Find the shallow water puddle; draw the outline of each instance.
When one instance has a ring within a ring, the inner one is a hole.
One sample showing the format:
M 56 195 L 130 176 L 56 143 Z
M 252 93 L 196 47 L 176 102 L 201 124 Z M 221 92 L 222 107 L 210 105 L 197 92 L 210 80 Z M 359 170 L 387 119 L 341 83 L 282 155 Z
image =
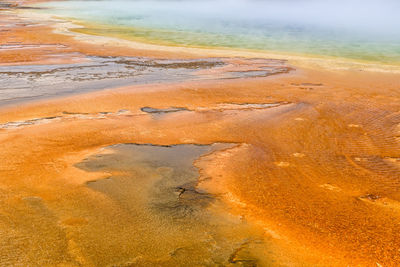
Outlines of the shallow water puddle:
M 142 265 L 151 264 L 175 266 L 226 265 L 254 266 L 258 261 L 260 246 L 264 246 L 261 232 L 243 222 L 241 218 L 229 214 L 216 196 L 200 191 L 196 187 L 199 177 L 198 169 L 193 166 L 193 162 L 203 155 L 219 150 L 233 148 L 233 144 L 194 145 L 193 144 L 168 146 L 128 144 L 121 144 L 110 147 L 107 153 L 95 155 L 76 165 L 83 170 L 94 172 L 106 172 L 111 173 L 109 178 L 88 182 L 88 187 L 105 195 L 112 200 L 115 205 L 130 216 L 118 218 L 109 218 L 124 234 L 113 235 L 120 245 L 120 251 L 106 260 L 119 259 L 106 263 L 121 265 L 128 263 Z M 260 256 L 265 259 L 266 255 Z
M 194 78 L 193 72 L 195 71 L 218 67 L 224 65 L 223 60 L 212 58 L 208 59 L 182 60 L 149 59 L 145 58 L 119 57 L 93 57 L 87 57 L 88 62 L 68 64 L 38 65 L 26 65 L 0 66 L 0 105 L 10 103 L 40 98 L 86 92 L 90 91 L 129 85 L 173 81 L 181 81 L 190 78 Z M 1 50 L 8 49 L 18 49 L 27 45 L 20 44 L 18 45 L 0 47 Z
M 229 63 L 227 59 L 217 58 L 193 59 L 189 60 L 177 59 L 156 59 L 132 57 L 98 57 L 93 56 L 85 58 L 84 62 L 66 64 L 36 65 L 6 65 L 0 66 L 0 105 L 15 103 L 36 99 L 40 99 L 52 97 L 120 87 L 129 85 L 165 82 L 176 82 L 188 80 L 215 79 L 231 79 L 265 77 L 272 75 L 287 73 L 292 70 L 284 61 L 268 59 L 262 61 L 255 59 L 238 59 Z M 32 45 L 26 44 L 0 45 L 0 50 L 11 49 L 22 49 L 21 47 L 32 49 Z M 69 54 L 68 58 L 82 56 L 79 54 Z

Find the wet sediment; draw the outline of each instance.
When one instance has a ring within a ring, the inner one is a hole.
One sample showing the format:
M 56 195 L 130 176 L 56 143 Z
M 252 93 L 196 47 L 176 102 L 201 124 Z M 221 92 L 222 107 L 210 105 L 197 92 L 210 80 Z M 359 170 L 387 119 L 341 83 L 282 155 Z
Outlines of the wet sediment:
M 289 67 L 279 64 L 278 66 L 270 65 L 270 60 L 264 60 L 263 70 L 251 71 L 231 71 L 242 66 L 236 66 L 225 59 L 172 60 L 168 59 L 126 58 L 118 57 L 86 57 L 87 62 L 70 64 L 34 65 L 24 65 L 20 66 L 14 65 L 0 66 L 0 105 L 12 104 L 45 98 L 56 97 L 105 89 L 109 89 L 128 85 L 204 79 L 236 79 L 246 77 L 260 77 L 289 72 Z M 19 45 L 7 45 L 0 49 L 22 49 Z M 251 67 L 251 60 L 241 59 Z M 232 69 L 224 70 L 224 66 L 228 66 Z M 217 75 L 212 73 L 212 70 L 218 71 Z M 27 48 L 32 49 L 32 45 Z
M 94 155 L 75 166 L 89 172 L 107 172 L 111 175 L 103 179 L 87 182 L 88 187 L 108 197 L 114 205 L 124 212 L 127 216 L 114 218 L 107 227 L 118 227 L 123 229 L 116 239 L 121 246 L 121 255 L 127 253 L 129 257 L 112 263 L 122 267 L 125 263 L 142 265 L 157 264 L 161 266 L 216 265 L 234 265 L 246 262 L 256 266 L 257 260 L 257 255 L 252 255 L 252 250 L 245 247 L 253 242 L 259 246 L 264 245 L 262 235 L 238 217 L 225 217 L 221 211 L 223 207 L 218 196 L 210 194 L 197 188 L 199 182 L 199 174 L 193 163 L 203 155 L 212 153 L 217 150 L 231 149 L 232 144 L 192 145 L 166 145 L 162 146 L 147 144 L 121 144 L 107 148 L 108 153 Z M 237 255 L 239 250 L 246 250 L 248 255 L 238 259 Z M 154 242 L 158 243 L 156 247 L 152 246 Z M 114 230 L 107 230 L 106 235 Z
M 127 57 L 131 50 L 117 51 L 125 56 L 95 50 L 91 55 L 71 50 L 71 43 L 62 38 L 57 46 L 43 35 L 42 45 L 21 39 L 14 29 L 22 26 L 29 39 L 41 28 L 16 19 L 4 22 L 2 17 L 4 39 L 0 40 L 0 57 L 12 72 L 2 71 L 8 81 L 3 86 L 48 86 L 52 80 L 79 86 L 107 80 L 113 84 L 135 74 L 153 70 L 175 79 L 174 73 L 184 73 L 185 79 L 175 83 L 163 83 L 139 85 L 1 109 L 0 152 L 0 265 L 71 266 L 221 265 L 256 266 L 395 266 L 399 262 L 400 160 L 399 74 L 356 71 L 328 71 L 303 69 L 295 73 L 286 61 L 236 58 L 189 60 L 160 60 L 148 57 Z M 52 65 L 42 58 L 42 53 L 57 54 Z M 119 78 L 115 73 L 119 68 L 127 75 Z M 73 52 L 75 62 L 64 61 Z M 16 59 L 32 54 L 23 62 Z
M 381 107 L 387 99 L 382 97 L 370 102 L 375 89 L 365 92 L 363 86 L 358 97 L 335 76 L 320 77 L 309 75 L 272 79 L 228 81 L 222 85 L 206 79 L 200 83 L 177 85 L 158 85 L 147 91 L 136 86 L 131 90 L 120 90 L 113 93 L 101 93 L 33 106 L 27 106 L 23 116 L 18 112 L 3 113 L 1 162 L 3 202 L 14 204 L 3 206 L 3 212 L 10 214 L 0 225 L 5 232 L 12 221 L 19 233 L 9 233 L 10 238 L 19 236 L 28 237 L 32 242 L 17 238 L 5 250 L 10 256 L 4 256 L 9 262 L 64 263 L 101 266 L 109 264 L 158 264 L 165 262 L 207 263 L 190 255 L 201 255 L 218 263 L 296 266 L 324 266 L 328 262 L 337 266 L 349 263 L 362 265 L 392 263 L 396 261 L 396 235 L 390 234 L 400 226 L 392 221 L 398 217 L 399 144 L 396 138 L 399 134 L 398 101 Z M 188 144 L 210 144 L 219 142 L 236 144 L 230 149 L 218 149 L 211 153 L 209 146 L 196 146 Z M 307 83 L 319 84 L 315 80 L 324 84 L 309 92 L 302 89 L 296 84 Z M 161 144 L 157 145 L 120 145 L 99 153 L 98 148 L 107 147 L 116 143 Z M 357 82 L 374 83 L 367 74 L 358 74 Z M 148 242 L 158 244 L 165 242 L 165 248 L 158 253 Z M 220 237 L 225 241 L 210 250 L 210 242 Z M 202 236 L 206 228 L 213 228 L 211 239 Z M 41 223 L 41 228 L 26 225 L 27 220 Z M 20 258 L 26 253 L 25 249 L 36 252 L 30 258 Z M 235 233 L 231 232 L 231 224 L 220 217 L 235 221 Z M 194 164 L 199 169 L 183 170 L 199 158 Z M 199 219 L 185 228 L 191 216 Z M 45 121 L 24 119 L 34 115 Z M 47 249 L 43 254 L 37 251 L 38 245 Z M 140 239 L 142 233 L 149 233 L 149 238 Z M 224 222 L 230 227 L 218 226 L 217 222 Z M 176 230 L 181 227 L 185 229 L 182 236 Z M 190 243 L 199 240 L 204 246 Z M 41 235 L 49 238 L 40 242 Z M 187 152 L 178 154 L 179 148 Z M 173 176 L 180 180 L 174 184 Z M 172 217 L 177 221 L 174 229 Z M 185 239 L 193 234 L 193 240 Z

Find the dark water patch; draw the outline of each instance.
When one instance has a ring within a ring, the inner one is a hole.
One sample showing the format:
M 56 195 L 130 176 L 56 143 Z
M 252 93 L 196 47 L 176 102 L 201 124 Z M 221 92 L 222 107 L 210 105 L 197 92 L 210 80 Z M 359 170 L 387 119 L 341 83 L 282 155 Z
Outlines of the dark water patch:
M 184 107 L 173 107 L 162 109 L 153 108 L 149 107 L 143 107 L 142 106 L 141 111 L 152 114 L 161 114 L 177 112 L 184 111 L 188 111 L 190 110 Z
M 118 229 L 126 229 L 123 235 L 113 236 L 121 246 L 121 255 L 113 255 L 120 260 L 114 266 L 123 266 L 128 263 L 134 265 L 181 266 L 222 266 L 226 265 L 251 266 L 259 264 L 259 254 L 254 253 L 266 244 L 262 241 L 263 234 L 255 230 L 238 217 L 233 216 L 221 211 L 225 209 L 218 197 L 207 192 L 201 191 L 197 188 L 199 176 L 198 170 L 193 164 L 200 156 L 220 150 L 232 148 L 235 144 L 225 144 L 220 143 L 209 145 L 198 145 L 194 144 L 178 145 L 125 144 L 112 146 L 104 153 L 92 156 L 75 166 L 89 172 L 107 172 L 112 175 L 104 179 L 88 182 L 87 187 L 106 196 L 114 204 L 116 209 L 123 209 L 131 218 L 120 219 L 115 217 L 109 220 L 116 221 Z M 161 251 L 165 251 L 165 255 L 161 259 L 153 256 Z M 125 251 L 128 247 L 123 244 L 129 242 L 129 253 Z M 143 247 L 149 247 L 144 252 Z M 127 254 L 132 256 L 124 258 Z
M 130 191 L 136 191 L 138 187 L 146 188 L 146 192 L 142 192 L 141 201 L 149 209 L 157 213 L 165 213 L 169 216 L 175 218 L 195 213 L 214 199 L 211 195 L 197 191 L 196 188 L 198 177 L 198 170 L 193 166 L 193 162 L 202 155 L 214 151 L 219 148 L 226 148 L 233 145 L 227 144 L 203 145 L 182 145 L 160 146 L 148 144 L 124 144 L 110 147 L 117 153 L 94 156 L 76 166 L 87 171 L 121 171 L 128 174 L 123 177 L 110 177 L 97 181 L 92 181 L 87 185 L 91 188 L 105 193 L 116 199 L 120 199 L 121 195 L 116 195 L 114 189 L 118 186 L 118 193 L 123 186 L 127 194 Z M 130 177 L 129 173 L 136 173 L 138 167 L 148 173 L 148 177 L 140 177 L 139 180 L 134 177 Z M 140 194 L 136 192 L 132 203 L 126 198 L 122 201 L 121 205 L 127 206 L 136 205 Z

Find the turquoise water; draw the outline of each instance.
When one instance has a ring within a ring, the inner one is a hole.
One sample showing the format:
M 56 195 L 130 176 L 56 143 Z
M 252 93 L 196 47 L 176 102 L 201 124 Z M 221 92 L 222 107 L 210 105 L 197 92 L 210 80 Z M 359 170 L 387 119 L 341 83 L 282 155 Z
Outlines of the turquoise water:
M 114 0 L 92 1 L 66 1 L 45 3 L 46 7 L 51 7 L 50 13 L 98 24 L 90 31 L 99 34 L 109 34 L 124 37 L 141 38 L 149 41 L 192 46 L 211 46 L 249 49 L 340 57 L 391 63 L 400 63 L 400 1 L 384 0 L 379 1 L 369 0 L 362 1 L 354 0 L 341 1 L 291 0 L 216 0 L 212 1 L 190 0 L 173 1 L 169 0 L 150 1 L 140 0 Z

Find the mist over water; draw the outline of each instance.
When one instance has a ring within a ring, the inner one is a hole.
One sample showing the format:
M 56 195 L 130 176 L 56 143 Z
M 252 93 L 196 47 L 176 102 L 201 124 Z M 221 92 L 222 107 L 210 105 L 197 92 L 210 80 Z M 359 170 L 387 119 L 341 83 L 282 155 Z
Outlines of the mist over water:
M 291 0 L 187 0 L 180 1 L 174 0 L 105 0 L 101 1 L 77 1 L 55 2 L 46 5 L 56 8 L 56 12 L 61 15 L 112 26 L 124 27 L 119 33 L 116 27 L 111 30 L 114 34 L 118 33 L 125 37 L 139 37 L 154 41 L 161 41 L 173 44 L 229 47 L 299 53 L 314 54 L 387 62 L 400 62 L 400 1 L 390 0 Z M 96 30 L 107 34 L 110 29 L 104 27 Z M 125 27 L 130 27 L 131 31 Z

